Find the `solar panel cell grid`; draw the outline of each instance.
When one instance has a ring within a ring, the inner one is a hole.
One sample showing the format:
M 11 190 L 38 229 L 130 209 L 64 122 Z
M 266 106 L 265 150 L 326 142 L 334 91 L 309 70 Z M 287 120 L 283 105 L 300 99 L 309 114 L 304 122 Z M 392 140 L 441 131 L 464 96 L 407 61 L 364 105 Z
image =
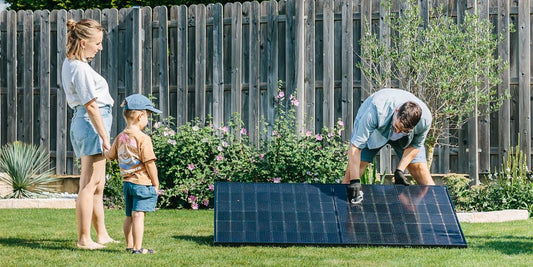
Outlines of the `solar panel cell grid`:
M 232 183 L 215 183 L 215 244 L 307 244 L 330 245 L 393 245 L 426 246 L 443 246 L 466 247 L 466 242 L 454 211 L 446 188 L 441 186 L 403 186 L 385 185 L 363 186 L 364 198 L 362 205 L 353 206 L 346 200 L 346 187 L 341 185 Z

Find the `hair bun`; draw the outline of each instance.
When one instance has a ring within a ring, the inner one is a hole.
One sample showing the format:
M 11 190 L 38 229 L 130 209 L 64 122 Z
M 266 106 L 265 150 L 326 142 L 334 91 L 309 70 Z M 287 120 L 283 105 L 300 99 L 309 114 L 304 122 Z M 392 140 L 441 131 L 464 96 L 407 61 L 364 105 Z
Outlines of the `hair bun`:
M 77 22 L 71 19 L 68 19 L 67 22 L 67 27 L 68 31 L 71 31 L 75 29 Z

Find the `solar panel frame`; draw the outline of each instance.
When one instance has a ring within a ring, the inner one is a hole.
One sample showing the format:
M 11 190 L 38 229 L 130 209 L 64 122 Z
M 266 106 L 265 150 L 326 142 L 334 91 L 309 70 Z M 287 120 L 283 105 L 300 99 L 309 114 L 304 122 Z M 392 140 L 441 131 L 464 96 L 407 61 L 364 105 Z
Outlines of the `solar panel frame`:
M 215 182 L 214 243 L 218 245 L 316 245 L 339 246 L 367 245 L 394 246 L 463 247 L 468 247 L 446 187 L 438 186 L 363 185 L 364 199 L 363 204 L 355 206 L 349 203 L 346 196 L 346 186 L 339 184 L 284 184 Z

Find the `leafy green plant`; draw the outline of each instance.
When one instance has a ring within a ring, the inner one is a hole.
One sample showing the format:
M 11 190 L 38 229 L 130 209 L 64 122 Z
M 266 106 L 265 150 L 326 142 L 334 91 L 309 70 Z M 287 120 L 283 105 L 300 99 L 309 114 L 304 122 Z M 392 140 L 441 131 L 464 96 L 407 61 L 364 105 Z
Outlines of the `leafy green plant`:
M 122 178 L 120 174 L 120 169 L 117 161 L 109 161 L 106 166 L 106 183 L 104 189 L 104 194 L 103 199 L 105 207 L 110 208 L 116 208 L 121 209 L 125 207 L 124 205 L 123 184 Z
M 529 176 L 526 162 L 526 158 L 518 146 L 514 149 L 510 148 L 511 153 L 499 170 L 500 171 L 490 175 L 485 183 L 478 186 L 469 186 L 470 179 L 457 175 L 453 175 L 448 177 L 444 180 L 450 191 L 450 194 L 457 210 L 472 211 L 491 211 L 507 209 L 527 209 L 532 215 L 533 211 L 533 184 Z
M 283 91 L 278 89 L 278 93 L 275 98 L 277 118 L 272 126 L 273 132 L 263 134 L 270 137 L 262 140 L 262 153 L 259 162 L 258 179 L 264 181 L 311 183 L 338 183 L 343 176 L 346 166 L 346 152 L 348 148 L 348 143 L 342 140 L 341 134 L 344 129 L 344 124 L 340 119 L 332 129 L 325 127 L 317 134 L 307 130 L 304 134 L 295 132 L 296 126 L 295 107 L 300 104 L 295 95 L 289 95 L 288 102 Z M 264 129 L 269 129 L 266 123 Z M 290 107 L 285 106 L 286 101 Z
M 212 203 L 215 180 L 234 181 L 248 181 L 253 180 L 254 164 L 254 147 L 250 146 L 246 133 L 246 129 L 242 127 L 242 123 L 236 115 L 230 122 L 229 126 L 224 126 L 217 129 L 209 122 L 205 125 L 198 120 L 183 125 L 174 130 L 170 119 L 163 122 L 155 123 L 151 133 L 154 149 L 157 159 L 156 163 L 158 167 L 161 186 L 164 190 L 161 200 L 162 206 L 175 207 L 189 207 L 196 209 L 202 206 L 209 207 Z M 232 128 L 241 128 L 239 133 L 232 132 Z
M 497 85 L 501 82 L 500 74 L 503 69 L 499 67 L 502 60 L 494 56 L 499 40 L 498 36 L 493 35 L 493 26 L 490 21 L 471 14 L 465 14 L 463 23 L 459 24 L 441 8 L 433 9 L 425 26 L 416 0 L 402 0 L 405 7 L 400 14 L 394 13 L 384 19 L 392 31 L 390 43 L 380 40 L 378 33 L 366 32 L 361 41 L 361 62 L 359 66 L 374 90 L 395 86 L 411 92 L 423 100 L 431 111 L 433 119 L 426 141 L 428 164 L 431 165 L 434 149 L 445 129 L 460 129 L 466 120 L 473 115 L 487 114 L 499 108 L 503 100 L 509 98 L 509 94 L 497 95 Z M 385 8 L 390 8 L 391 1 L 384 1 Z
M 0 152 L 0 179 L 12 187 L 13 192 L 5 197 L 10 198 L 31 198 L 46 192 L 55 192 L 54 188 L 49 184 L 59 179 L 51 177 L 54 173 L 54 169 L 49 167 L 49 154 L 43 149 L 34 145 L 22 143 L 17 141 L 3 146 Z

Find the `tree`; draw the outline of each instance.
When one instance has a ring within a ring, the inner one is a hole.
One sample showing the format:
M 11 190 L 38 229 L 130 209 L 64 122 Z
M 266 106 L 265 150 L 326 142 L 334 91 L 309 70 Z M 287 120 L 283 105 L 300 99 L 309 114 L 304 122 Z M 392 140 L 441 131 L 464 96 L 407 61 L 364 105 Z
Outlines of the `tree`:
M 385 20 L 392 30 L 390 46 L 380 41 L 378 35 L 367 32 L 361 42 L 361 62 L 359 66 L 372 88 L 399 87 L 413 93 L 424 101 L 432 113 L 433 119 L 425 144 L 427 149 L 428 164 L 431 165 L 434 149 L 447 129 L 460 129 L 467 119 L 475 115 L 482 115 L 497 110 L 505 99 L 509 99 L 509 94 L 498 95 L 496 85 L 500 83 L 501 59 L 493 58 L 500 38 L 492 34 L 493 27 L 489 20 L 481 20 L 475 15 L 466 14 L 462 24 L 457 23 L 440 9 L 432 10 L 427 23 L 427 27 L 423 27 L 423 21 L 415 1 L 410 0 L 405 3 L 406 9 L 400 14 L 390 16 Z

